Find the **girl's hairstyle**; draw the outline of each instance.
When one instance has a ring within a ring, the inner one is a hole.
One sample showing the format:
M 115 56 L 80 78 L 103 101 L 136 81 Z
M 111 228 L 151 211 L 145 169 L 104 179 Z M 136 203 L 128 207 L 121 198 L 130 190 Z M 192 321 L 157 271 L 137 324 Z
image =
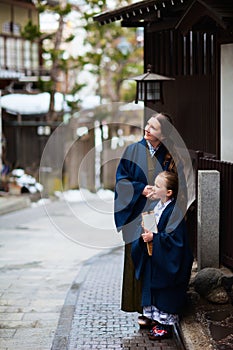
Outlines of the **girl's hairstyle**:
M 166 185 L 167 190 L 172 190 L 173 196 L 176 200 L 178 193 L 178 177 L 176 173 L 165 171 L 162 172 L 157 175 L 165 179 Z

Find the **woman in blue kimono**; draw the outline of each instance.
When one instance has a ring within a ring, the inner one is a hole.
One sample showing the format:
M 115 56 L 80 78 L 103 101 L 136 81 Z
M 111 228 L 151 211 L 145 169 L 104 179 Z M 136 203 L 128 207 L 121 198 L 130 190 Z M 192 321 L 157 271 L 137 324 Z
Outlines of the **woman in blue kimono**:
M 141 212 L 148 211 L 154 206 L 154 202 L 147 196 L 151 193 L 155 177 L 159 173 L 164 170 L 174 172 L 179 172 L 179 182 L 185 193 L 187 187 L 186 180 L 183 176 L 183 164 L 174 144 L 173 137 L 174 129 L 171 117 L 164 113 L 151 115 L 146 125 L 143 139 L 128 146 L 121 158 L 117 169 L 116 176 L 114 211 L 115 224 L 118 231 L 122 231 L 123 238 L 125 242 L 124 264 L 121 305 L 122 310 L 128 312 L 142 312 L 141 299 L 141 280 L 136 280 L 134 268 L 131 256 L 131 244 L 138 236 L 137 228 L 141 225 Z M 143 327 L 148 325 L 148 319 L 140 315 L 138 321 L 139 325 Z
M 151 191 L 156 174 L 164 170 L 171 170 L 175 169 L 174 162 L 169 152 L 161 140 L 165 138 L 171 128 L 172 122 L 171 118 L 165 114 L 154 114 L 147 122 L 143 139 L 139 142 L 133 143 L 126 148 L 119 163 L 116 174 L 115 198 L 114 205 L 114 214 L 115 224 L 118 232 L 122 231 L 123 238 L 125 242 L 124 264 L 121 306 L 122 310 L 128 312 L 142 312 L 141 301 L 141 281 L 135 280 L 135 273 L 131 255 L 131 242 L 137 238 L 136 233 L 137 229 L 141 222 L 141 212 L 149 210 L 152 201 L 146 197 Z M 139 323 L 145 323 L 144 319 L 139 318 Z
M 148 337 L 152 340 L 167 338 L 172 337 L 172 325 L 178 321 L 186 300 L 186 294 L 191 272 L 193 257 L 188 242 L 185 221 L 182 213 L 176 201 L 178 190 L 178 176 L 174 173 L 163 171 L 156 178 L 152 193 L 147 196 L 159 201 L 154 208 L 154 214 L 157 225 L 157 232 L 152 232 L 143 226 L 138 228 L 141 232 L 140 238 L 136 239 L 132 244 L 131 250 L 132 258 L 134 265 L 136 278 L 142 280 L 142 293 L 141 304 L 143 308 L 143 316 L 152 321 L 154 325 Z M 152 243 L 152 255 L 148 255 L 147 244 Z

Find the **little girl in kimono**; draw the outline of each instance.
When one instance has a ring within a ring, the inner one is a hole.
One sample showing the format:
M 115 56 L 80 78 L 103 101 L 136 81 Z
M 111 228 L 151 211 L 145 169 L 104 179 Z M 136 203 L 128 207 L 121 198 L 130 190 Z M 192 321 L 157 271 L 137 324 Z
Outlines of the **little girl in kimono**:
M 186 299 L 186 294 L 190 277 L 193 260 L 193 257 L 188 243 L 185 220 L 179 206 L 177 198 L 178 190 L 178 178 L 177 174 L 171 172 L 163 171 L 156 177 L 153 190 L 155 191 L 149 198 L 160 201 L 154 206 L 154 213 L 157 226 L 157 233 L 150 231 L 144 227 L 140 229 L 141 236 L 133 242 L 131 253 L 135 268 L 135 276 L 142 281 L 142 297 L 141 304 L 143 308 L 143 317 L 148 320 L 150 325 L 154 327 L 149 332 L 149 339 L 154 340 L 172 337 L 172 326 L 179 321 L 179 317 L 185 305 Z M 147 245 L 150 241 L 152 245 L 152 255 L 148 255 Z

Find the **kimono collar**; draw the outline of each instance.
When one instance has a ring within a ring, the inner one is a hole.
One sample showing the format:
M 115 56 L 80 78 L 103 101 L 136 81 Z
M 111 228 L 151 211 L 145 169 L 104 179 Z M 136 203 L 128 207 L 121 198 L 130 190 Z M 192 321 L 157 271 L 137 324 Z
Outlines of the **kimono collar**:
M 160 148 L 161 144 L 161 143 L 156 147 L 154 148 L 149 141 L 146 141 L 147 143 L 148 148 L 151 156 L 151 158 L 153 158 L 159 148 Z

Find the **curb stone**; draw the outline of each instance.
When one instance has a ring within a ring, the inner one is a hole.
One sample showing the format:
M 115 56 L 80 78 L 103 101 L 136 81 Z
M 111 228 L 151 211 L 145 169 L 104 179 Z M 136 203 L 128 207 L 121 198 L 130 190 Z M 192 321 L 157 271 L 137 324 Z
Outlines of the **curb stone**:
M 21 197 L 12 196 L 10 197 L 0 197 L 0 215 L 2 215 L 13 212 L 13 211 L 17 211 L 22 209 L 27 208 L 31 205 L 31 201 L 30 198 L 25 196 L 26 197 L 20 196 Z
M 69 336 L 71 329 L 73 317 L 75 310 L 75 308 L 79 295 L 80 288 L 87 274 L 90 267 L 85 262 L 82 266 L 82 268 L 77 277 L 73 282 L 68 292 L 63 306 L 60 315 L 57 328 L 55 334 L 51 349 L 52 350 L 63 350 L 67 349 L 69 338 Z

